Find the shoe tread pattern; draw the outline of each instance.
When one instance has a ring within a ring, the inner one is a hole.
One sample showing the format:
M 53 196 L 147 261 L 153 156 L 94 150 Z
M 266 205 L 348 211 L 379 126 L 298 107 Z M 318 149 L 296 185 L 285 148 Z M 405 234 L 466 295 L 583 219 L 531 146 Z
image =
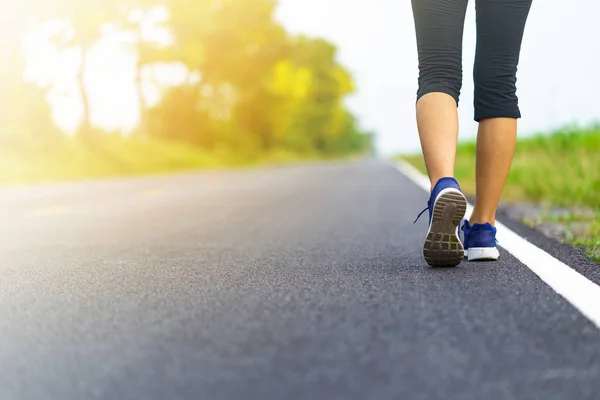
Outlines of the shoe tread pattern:
M 464 249 L 463 245 L 457 236 L 456 231 L 466 212 L 467 206 L 467 201 L 463 194 L 457 191 L 450 191 L 440 195 L 434 206 L 431 227 L 424 244 L 423 251 L 424 258 L 429 265 L 433 267 L 453 267 L 458 265 L 464 259 Z

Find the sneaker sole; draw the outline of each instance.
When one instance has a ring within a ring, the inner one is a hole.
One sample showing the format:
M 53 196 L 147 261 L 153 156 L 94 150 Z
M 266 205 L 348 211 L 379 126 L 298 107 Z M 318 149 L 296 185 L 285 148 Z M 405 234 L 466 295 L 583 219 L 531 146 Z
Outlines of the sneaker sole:
M 453 267 L 459 265 L 464 257 L 464 247 L 458 235 L 458 227 L 465 215 L 467 208 L 467 201 L 464 195 L 459 191 L 455 189 L 445 189 L 439 194 L 433 207 L 433 212 L 432 221 L 427 234 L 423 249 L 423 254 L 426 261 L 431 267 Z
M 497 248 L 493 247 L 488 247 L 486 248 L 469 248 L 466 254 L 468 261 L 494 261 L 499 260 L 500 254 Z

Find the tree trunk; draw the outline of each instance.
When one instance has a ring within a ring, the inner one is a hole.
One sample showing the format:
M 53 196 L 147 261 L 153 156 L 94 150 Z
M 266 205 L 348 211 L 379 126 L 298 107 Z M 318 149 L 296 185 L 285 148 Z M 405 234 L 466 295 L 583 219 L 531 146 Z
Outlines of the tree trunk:
M 147 127 L 147 106 L 143 92 L 143 72 L 144 64 L 141 56 L 143 49 L 141 30 L 141 24 L 138 28 L 137 36 L 138 58 L 136 63 L 135 86 L 139 110 L 139 121 L 138 134 L 143 137 L 148 136 Z
M 81 47 L 81 53 L 80 64 L 77 76 L 78 87 L 83 109 L 82 118 L 79 130 L 79 135 L 86 139 L 92 136 L 92 128 L 90 112 L 90 106 L 88 94 L 85 85 L 85 76 L 87 56 L 89 46 L 83 45 Z

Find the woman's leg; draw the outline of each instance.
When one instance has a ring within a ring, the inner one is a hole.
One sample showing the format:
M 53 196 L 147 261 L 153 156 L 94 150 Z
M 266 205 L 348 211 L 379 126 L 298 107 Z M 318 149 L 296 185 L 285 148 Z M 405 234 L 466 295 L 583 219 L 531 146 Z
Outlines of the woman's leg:
M 457 106 L 462 82 L 462 44 L 464 21 L 468 0 L 412 0 L 412 5 L 416 31 L 419 65 L 419 86 L 416 109 L 419 134 L 425 161 L 432 188 L 441 177 L 454 177 L 454 166 L 458 128 Z
M 457 106 L 462 82 L 462 39 L 467 0 L 412 0 L 412 4 L 415 23 L 419 61 L 419 88 L 417 96 L 417 119 L 420 138 L 431 185 L 431 194 L 428 202 L 429 218 L 429 227 L 423 247 L 423 255 L 428 264 L 435 267 L 450 267 L 458 265 L 464 257 L 464 248 L 458 236 L 458 226 L 466 213 L 467 202 L 457 182 L 453 178 L 458 126 Z
M 477 44 L 474 71 L 475 95 L 474 105 L 475 109 L 475 120 L 480 123 L 477 140 L 476 191 L 475 207 L 470 220 L 471 224 L 488 222 L 494 225 L 496 211 L 505 182 L 508 175 L 515 149 L 517 126 L 517 119 L 521 117 L 516 94 L 516 75 L 524 29 L 532 0 L 476 0 L 477 28 Z

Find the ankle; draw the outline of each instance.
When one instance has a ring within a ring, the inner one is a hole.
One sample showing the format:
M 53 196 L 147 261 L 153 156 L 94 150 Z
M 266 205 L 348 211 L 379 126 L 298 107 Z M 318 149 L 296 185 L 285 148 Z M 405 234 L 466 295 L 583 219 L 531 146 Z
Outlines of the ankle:
M 434 188 L 439 181 L 440 180 L 444 178 L 451 178 L 455 179 L 454 175 L 453 174 L 449 174 L 447 175 L 437 176 L 433 178 L 430 178 L 430 192 L 432 192 Z
M 494 228 L 495 226 L 495 217 L 483 216 L 478 216 L 474 214 L 469 218 L 469 223 L 471 226 L 475 224 L 483 224 L 490 223 Z

